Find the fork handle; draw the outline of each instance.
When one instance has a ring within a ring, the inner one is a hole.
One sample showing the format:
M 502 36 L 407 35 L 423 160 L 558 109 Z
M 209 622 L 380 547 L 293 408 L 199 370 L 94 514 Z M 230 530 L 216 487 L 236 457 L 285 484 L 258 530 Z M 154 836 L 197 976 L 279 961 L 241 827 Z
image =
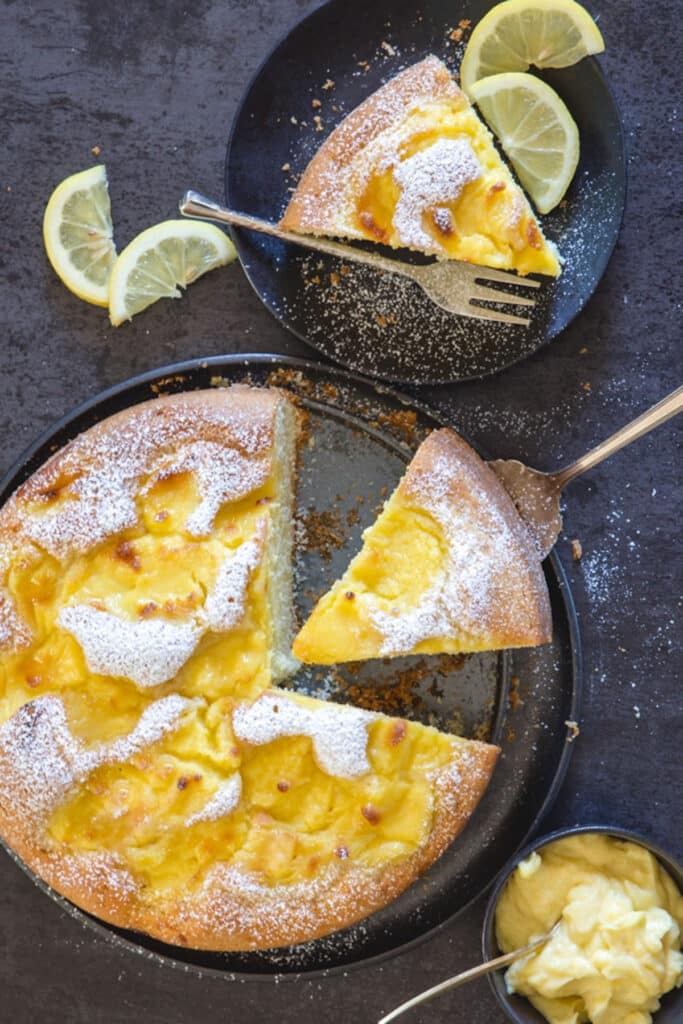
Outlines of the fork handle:
M 376 269 L 400 274 L 415 280 L 415 274 L 411 265 L 377 255 L 330 239 L 304 235 L 284 230 L 274 223 L 223 207 L 197 192 L 191 190 L 186 192 L 179 204 L 180 213 L 188 217 L 213 220 L 266 234 L 284 241 L 296 244 L 346 260 L 346 259 L 370 266 Z
M 570 465 L 552 475 L 560 489 L 578 476 L 601 462 L 619 450 L 679 413 L 683 410 L 683 386 L 681 386 L 634 420 Z

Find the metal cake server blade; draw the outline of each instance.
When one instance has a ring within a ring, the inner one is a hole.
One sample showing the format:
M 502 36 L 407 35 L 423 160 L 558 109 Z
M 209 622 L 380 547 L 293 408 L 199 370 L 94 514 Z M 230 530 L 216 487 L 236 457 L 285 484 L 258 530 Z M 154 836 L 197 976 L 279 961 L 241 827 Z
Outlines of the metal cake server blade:
M 554 545 L 562 528 L 562 516 L 560 510 L 560 496 L 566 484 L 683 410 L 683 385 L 658 403 L 567 467 L 553 473 L 546 473 L 531 468 L 516 460 L 495 460 L 488 463 L 501 480 L 511 496 L 521 516 L 525 521 L 539 548 L 542 558 L 546 557 Z

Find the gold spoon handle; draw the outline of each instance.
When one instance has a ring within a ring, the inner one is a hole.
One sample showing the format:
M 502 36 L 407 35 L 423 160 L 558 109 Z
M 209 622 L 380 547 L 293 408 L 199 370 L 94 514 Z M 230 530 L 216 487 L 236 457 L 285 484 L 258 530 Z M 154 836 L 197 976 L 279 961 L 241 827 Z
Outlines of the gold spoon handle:
M 601 462 L 619 450 L 679 413 L 683 410 L 683 385 L 621 429 L 568 466 L 551 475 L 560 490 L 573 479 Z
M 536 950 L 548 941 L 557 927 L 556 924 L 552 931 L 542 936 L 527 946 L 476 966 L 428 989 L 400 1005 L 378 1021 L 378 1024 L 387 1024 L 414 1007 L 438 996 L 444 992 L 478 978 L 492 971 L 506 966 Z

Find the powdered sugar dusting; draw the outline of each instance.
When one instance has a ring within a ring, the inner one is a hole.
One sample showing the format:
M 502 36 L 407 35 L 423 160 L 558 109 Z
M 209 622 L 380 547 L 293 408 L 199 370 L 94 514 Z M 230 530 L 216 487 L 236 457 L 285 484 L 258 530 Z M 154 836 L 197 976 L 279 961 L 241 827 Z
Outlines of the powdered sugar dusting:
M 423 228 L 422 219 L 425 212 L 431 207 L 457 199 L 465 185 L 478 179 L 482 173 L 481 165 L 468 141 L 461 139 L 441 139 L 426 149 L 417 153 L 394 166 L 394 178 L 402 189 L 394 211 L 393 224 L 403 245 L 432 251 L 437 243 Z
M 188 818 L 187 825 L 191 825 L 201 822 L 217 820 L 228 815 L 238 806 L 242 791 L 242 782 L 240 773 L 236 772 L 219 786 L 217 790 L 201 810 Z
M 160 619 L 129 621 L 88 605 L 77 605 L 61 609 L 58 618 L 59 624 L 73 635 L 83 649 L 89 671 L 96 674 L 128 678 L 141 688 L 148 688 L 162 684 L 174 676 L 193 653 L 200 636 L 200 630 L 194 622 L 174 623 Z
M 312 739 L 316 759 L 321 769 L 330 775 L 346 778 L 353 778 L 369 772 L 371 767 L 367 758 L 367 726 L 379 715 L 347 706 L 309 706 L 272 694 L 265 694 L 250 705 L 239 705 L 233 713 L 233 730 L 239 739 L 257 745 L 269 743 L 280 737 L 304 735 Z
M 58 624 L 73 635 L 83 649 L 89 671 L 96 674 L 127 678 L 143 689 L 157 686 L 173 678 L 191 656 L 206 631 L 228 632 L 236 627 L 244 616 L 248 584 L 260 561 L 265 541 L 266 523 L 262 518 L 258 523 L 256 535 L 228 554 L 219 568 L 217 578 L 203 605 L 188 622 L 178 623 L 159 618 L 134 621 L 123 619 L 104 610 L 81 603 L 60 609 Z
M 245 612 L 247 590 L 251 577 L 260 563 L 266 538 L 267 524 L 266 519 L 259 519 L 255 536 L 240 545 L 238 549 L 223 561 L 212 589 L 206 599 L 203 610 L 206 627 L 216 632 L 227 632 L 235 628 L 241 620 Z
M 368 609 L 371 620 L 383 637 L 380 654 L 386 656 L 408 653 L 423 641 L 441 637 L 469 637 L 490 642 L 492 634 L 502 627 L 494 619 L 501 618 L 503 630 L 524 633 L 530 596 L 523 590 L 528 579 L 529 559 L 523 555 L 530 545 L 516 514 L 510 520 L 503 515 L 467 463 L 439 445 L 441 431 L 425 442 L 415 464 L 420 468 L 408 473 L 400 485 L 402 492 L 430 514 L 443 530 L 446 552 L 443 567 L 434 581 L 420 597 L 419 603 L 406 607 L 382 608 L 371 602 Z M 508 607 L 500 609 L 502 595 L 507 599 Z M 454 492 L 454 481 L 457 477 L 458 487 Z M 541 567 L 534 567 L 539 577 Z
M 23 706 L 0 727 L 0 758 L 4 767 L 0 777 L 0 798 L 5 807 L 12 808 L 17 817 L 33 825 L 42 825 L 52 809 L 61 802 L 76 783 L 82 781 L 100 765 L 124 762 L 143 748 L 156 742 L 177 724 L 179 718 L 193 702 L 177 695 L 170 695 L 147 706 L 133 732 L 108 744 L 89 749 L 70 732 L 62 699 L 55 696 L 41 697 Z
M 219 509 L 227 501 L 237 501 L 264 484 L 270 472 L 270 465 L 266 462 L 260 462 L 215 442 L 198 441 L 186 446 L 167 460 L 162 466 L 157 468 L 157 478 L 162 479 L 173 474 L 189 471 L 194 474 L 202 499 L 201 503 L 188 518 L 184 528 L 193 536 L 205 536 L 210 532 Z

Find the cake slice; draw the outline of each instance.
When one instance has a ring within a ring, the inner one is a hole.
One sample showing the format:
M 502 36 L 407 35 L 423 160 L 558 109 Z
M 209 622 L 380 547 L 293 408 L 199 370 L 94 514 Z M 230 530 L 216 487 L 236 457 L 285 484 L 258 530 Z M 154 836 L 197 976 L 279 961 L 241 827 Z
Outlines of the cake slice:
M 453 79 L 447 67 L 433 55 L 397 75 L 350 113 L 325 141 L 304 172 L 280 223 L 282 228 L 299 233 L 369 240 L 490 267 L 559 276 L 560 268 L 557 252 L 544 236 L 526 198 L 499 155 L 489 131 Z
M 294 653 L 302 662 L 324 664 L 412 654 L 461 653 L 543 644 L 551 640 L 551 617 L 548 592 L 535 545 L 502 484 L 468 444 L 449 428 L 433 432 L 421 445 L 398 486 L 374 524 L 364 532 L 362 548 L 344 574 L 319 601 L 294 642 Z

